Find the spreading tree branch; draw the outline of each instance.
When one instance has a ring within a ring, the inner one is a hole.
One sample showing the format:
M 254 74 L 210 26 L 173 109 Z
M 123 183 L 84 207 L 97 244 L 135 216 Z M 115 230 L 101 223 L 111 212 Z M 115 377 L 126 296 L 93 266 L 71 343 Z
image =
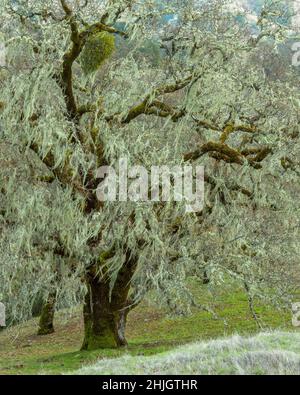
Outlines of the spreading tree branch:
M 181 90 L 190 85 L 196 82 L 200 77 L 200 75 L 196 76 L 193 74 L 179 81 L 172 83 L 173 84 L 161 85 L 151 91 L 142 101 L 137 104 L 133 106 L 128 110 L 127 114 L 120 119 L 120 113 L 116 113 L 105 118 L 108 122 L 120 120 L 118 121 L 122 124 L 128 124 L 139 116 L 142 115 L 155 115 L 161 117 L 170 117 L 173 121 L 177 121 L 180 118 L 187 114 L 186 113 L 185 109 L 174 108 L 158 100 L 157 101 L 158 97 Z

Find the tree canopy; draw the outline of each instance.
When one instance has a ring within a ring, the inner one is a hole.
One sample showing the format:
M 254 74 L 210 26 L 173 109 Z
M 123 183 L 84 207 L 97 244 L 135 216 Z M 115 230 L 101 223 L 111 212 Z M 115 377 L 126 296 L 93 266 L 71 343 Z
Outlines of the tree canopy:
M 58 306 L 73 305 L 87 292 L 85 303 L 85 348 L 113 345 L 110 333 L 114 331 L 117 345 L 123 345 L 125 315 L 152 289 L 158 290 L 159 302 L 178 312 L 185 312 L 196 304 L 185 280 L 191 275 L 201 280 L 205 271 L 212 287 L 226 286 L 229 277 L 240 283 L 248 294 L 251 309 L 254 296 L 279 304 L 289 302 L 299 269 L 299 154 L 300 148 L 299 119 L 300 97 L 298 75 L 291 64 L 282 70 L 282 79 L 270 79 L 259 56 L 266 47 L 275 57 L 281 44 L 297 34 L 293 21 L 293 1 L 267 0 L 259 11 L 256 20 L 236 18 L 238 13 L 227 0 L 197 1 L 193 0 L 158 2 L 154 0 L 18 1 L 0 0 L 1 23 L 6 49 L 6 67 L 1 69 L 0 156 L 1 199 L 0 204 L 0 289 L 12 319 L 27 318 L 37 295 L 47 296 L 56 291 Z M 116 166 L 121 157 L 133 165 L 151 166 L 201 164 L 205 167 L 205 204 L 201 213 L 186 213 L 184 204 L 177 202 L 100 202 L 97 198 L 97 169 L 104 165 Z M 159 48 L 160 58 L 153 62 L 140 51 L 146 40 Z M 168 22 L 164 19 L 168 14 L 177 16 Z M 197 307 L 211 311 L 211 307 L 204 304 Z M 92 339 L 94 332 L 103 340 Z

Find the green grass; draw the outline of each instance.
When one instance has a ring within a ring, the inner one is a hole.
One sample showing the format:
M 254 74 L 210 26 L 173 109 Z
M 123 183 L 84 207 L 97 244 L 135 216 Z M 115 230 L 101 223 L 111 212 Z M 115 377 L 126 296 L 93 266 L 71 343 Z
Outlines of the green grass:
M 145 303 L 134 310 L 129 317 L 127 336 L 130 346 L 125 350 L 110 349 L 91 352 L 79 351 L 82 342 L 83 328 L 81 308 L 77 308 L 72 312 L 57 312 L 55 322 L 56 332 L 52 335 L 41 337 L 37 336 L 37 320 L 34 319 L 22 325 L 0 332 L 0 374 L 35 374 L 39 373 L 50 374 L 57 374 L 69 372 L 91 364 L 100 359 L 107 358 L 115 358 L 127 354 L 139 356 L 158 354 L 172 349 L 177 346 L 192 342 L 228 336 L 237 333 L 241 335 L 253 334 L 259 330 L 249 311 L 246 295 L 240 290 L 233 290 L 229 288 L 215 295 L 211 295 L 207 287 L 194 287 L 198 300 L 203 303 L 212 302 L 219 319 L 213 318 L 211 314 L 205 311 L 193 310 L 191 315 L 183 317 L 169 317 L 166 312 L 149 303 Z M 257 306 L 256 310 L 265 323 L 265 329 L 294 330 L 291 324 L 291 316 L 290 312 L 283 313 L 267 306 Z

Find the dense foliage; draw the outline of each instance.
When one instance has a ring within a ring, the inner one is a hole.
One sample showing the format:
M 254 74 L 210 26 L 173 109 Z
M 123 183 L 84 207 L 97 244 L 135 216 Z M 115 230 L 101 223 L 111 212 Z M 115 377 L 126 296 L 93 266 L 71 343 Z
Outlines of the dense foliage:
M 269 77 L 259 56 L 267 47 L 271 57 L 277 55 L 279 46 L 295 34 L 293 1 L 267 0 L 256 18 L 237 18 L 238 11 L 227 0 L 199 1 L 194 0 L 158 2 L 154 0 L 136 1 L 15 1 L 1 0 L 1 29 L 5 38 L 7 66 L 1 70 L 0 157 L 1 200 L 0 225 L 0 290 L 12 319 L 30 316 L 35 299 L 56 292 L 58 306 L 72 305 L 82 298 L 87 275 L 106 280 L 110 301 L 121 299 L 120 290 L 124 289 L 125 299 L 115 310 L 131 309 L 151 288 L 159 291 L 159 302 L 178 312 L 186 312 L 195 302 L 186 285 L 187 276 L 209 277 L 211 287 L 226 285 L 230 277 L 240 283 L 248 294 L 251 310 L 255 295 L 277 304 L 288 303 L 297 284 L 299 269 L 299 117 L 300 97 L 297 74 L 291 63 L 282 69 L 282 79 Z M 186 213 L 184 204 L 172 202 L 113 202 L 102 204 L 96 198 L 96 169 L 102 165 L 117 165 L 120 157 L 128 158 L 129 165 L 179 165 L 198 162 L 205 166 L 205 207 L 201 213 Z M 93 46 L 97 47 L 109 45 L 90 67 L 83 59 Z M 159 55 L 155 62 L 140 51 L 146 42 L 154 43 Z M 165 15 L 177 15 L 169 22 L 165 23 Z

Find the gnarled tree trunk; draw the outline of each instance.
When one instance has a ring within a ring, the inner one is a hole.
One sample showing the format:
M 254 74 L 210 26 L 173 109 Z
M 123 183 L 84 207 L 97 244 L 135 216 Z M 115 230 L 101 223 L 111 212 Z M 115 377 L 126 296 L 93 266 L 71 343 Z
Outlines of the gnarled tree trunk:
M 39 323 L 38 335 L 47 335 L 53 333 L 54 333 L 54 325 L 53 325 L 55 309 L 56 301 L 56 293 L 53 293 L 49 295 L 47 300 L 44 304 L 42 308 Z
M 100 276 L 95 266 L 91 267 L 86 275 L 87 291 L 83 312 L 84 318 L 84 338 L 82 350 L 91 350 L 103 348 L 112 348 L 126 346 L 127 344 L 125 333 L 127 318 L 129 312 L 132 306 L 128 299 L 130 287 L 130 283 L 136 268 L 136 259 L 128 253 L 126 261 L 118 274 L 112 291 L 110 291 L 110 280 L 104 276 Z
M 128 345 L 125 336 L 126 320 L 128 311 L 115 309 L 111 300 L 110 299 L 110 292 L 109 281 L 105 282 L 97 277 L 88 279 L 88 291 L 85 298 L 84 311 L 84 339 L 82 347 L 83 350 L 92 350 L 102 348 L 113 348 Z

